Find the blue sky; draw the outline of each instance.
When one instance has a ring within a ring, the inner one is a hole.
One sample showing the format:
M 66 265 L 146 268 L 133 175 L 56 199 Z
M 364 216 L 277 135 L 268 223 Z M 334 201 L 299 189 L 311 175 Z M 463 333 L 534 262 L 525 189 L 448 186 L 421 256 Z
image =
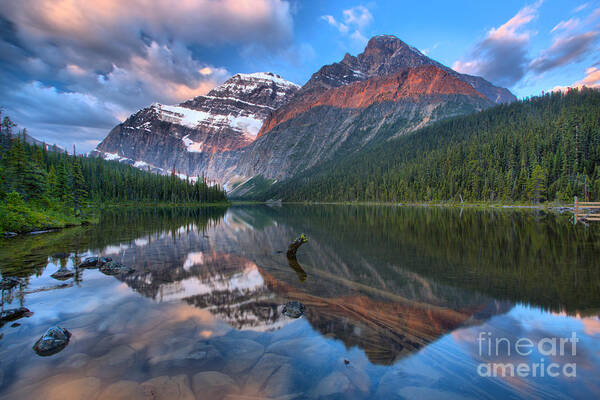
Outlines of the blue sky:
M 70 148 L 75 143 L 81 151 L 89 151 L 119 122 L 135 111 L 154 102 L 177 103 L 205 92 L 237 72 L 272 71 L 301 85 L 323 65 L 338 61 L 347 53 L 359 54 L 370 37 L 379 34 L 393 34 L 440 62 L 463 72 L 482 76 L 494 83 L 508 88 L 520 98 L 563 87 L 600 84 L 600 1 L 564 0 L 526 1 L 372 1 L 368 2 L 276 0 L 180 0 L 176 1 L 148 0 L 22 0 L 3 4 L 0 13 L 0 106 L 35 137 Z

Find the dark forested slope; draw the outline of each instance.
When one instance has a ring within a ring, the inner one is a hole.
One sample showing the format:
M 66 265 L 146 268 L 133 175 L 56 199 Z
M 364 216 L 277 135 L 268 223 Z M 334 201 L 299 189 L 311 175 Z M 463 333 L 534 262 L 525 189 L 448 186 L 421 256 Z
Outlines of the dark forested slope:
M 91 204 L 132 202 L 151 203 L 198 203 L 226 201 L 225 192 L 218 186 L 209 186 L 203 178 L 193 182 L 181 179 L 173 173 L 169 176 L 156 174 L 114 161 L 106 161 L 101 159 L 70 155 L 61 151 L 48 151 L 47 147 L 25 142 L 25 133 L 13 134 L 14 125 L 7 116 L 2 121 L 0 132 L 0 230 L 24 231 L 79 223 L 82 216 L 89 215 L 86 211 Z
M 278 183 L 254 196 L 261 199 L 280 198 L 285 200 L 344 201 L 460 201 L 519 201 L 572 200 L 576 194 L 581 199 L 600 200 L 600 91 L 585 88 L 564 93 L 553 93 L 495 107 L 478 113 L 446 120 L 404 136 L 378 144 L 362 151 L 337 158 L 290 179 Z

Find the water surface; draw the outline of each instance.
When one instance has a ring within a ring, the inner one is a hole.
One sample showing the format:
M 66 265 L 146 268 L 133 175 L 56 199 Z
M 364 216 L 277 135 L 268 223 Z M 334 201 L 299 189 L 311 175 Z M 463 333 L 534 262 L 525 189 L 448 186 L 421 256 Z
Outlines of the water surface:
M 497 398 L 597 398 L 600 394 L 600 225 L 573 226 L 567 217 L 535 211 L 503 211 L 433 208 L 342 206 L 237 206 L 226 209 L 153 209 L 104 213 L 99 225 L 67 229 L 57 232 L 0 240 L 0 273 L 24 278 L 24 284 L 2 293 L 2 310 L 26 306 L 34 315 L 0 326 L 0 398 L 62 399 L 159 398 L 167 399 L 270 398 L 292 399 Z M 523 357 L 503 346 L 494 354 L 482 350 L 479 337 L 504 338 L 512 344 L 522 337 L 537 343 L 545 338 L 568 338 L 574 333 L 578 339 L 575 350 L 569 342 L 564 355 L 547 356 L 536 349 Z M 539 376 L 481 376 L 480 365 L 488 363 L 575 364 L 577 376 Z M 57 324 L 73 332 L 72 340 L 62 352 L 49 357 L 40 357 L 30 348 L 47 328 Z M 75 269 L 82 258 L 92 255 L 108 256 L 136 269 L 130 276 L 106 276 L 96 269 Z M 292 299 L 307 305 L 305 315 L 297 320 L 281 315 L 282 306 Z M 310 238 L 292 262 L 285 257 L 286 246 L 302 232 Z M 62 282 L 49 276 L 61 268 L 76 270 L 75 277 Z M 53 257 L 60 252 L 68 253 L 68 258 Z

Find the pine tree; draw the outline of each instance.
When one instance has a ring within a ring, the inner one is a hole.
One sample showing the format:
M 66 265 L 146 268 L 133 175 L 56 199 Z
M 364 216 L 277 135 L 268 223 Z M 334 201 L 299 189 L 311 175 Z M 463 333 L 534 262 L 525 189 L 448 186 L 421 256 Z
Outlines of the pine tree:
M 42 153 L 40 147 L 35 146 L 32 150 L 32 155 L 25 163 L 25 169 L 23 172 L 23 184 L 27 199 L 39 199 L 47 192 L 47 174 L 45 169 L 42 164 Z M 25 136 L 24 132 L 23 136 Z
M 5 169 L 0 163 L 0 200 L 4 200 L 6 196 L 6 187 L 5 189 L 6 182 Z
M 528 182 L 528 193 L 529 199 L 537 203 L 545 200 L 546 196 L 546 173 L 542 167 L 538 164 L 536 164 L 532 173 L 531 177 Z
M 57 181 L 56 190 L 57 198 L 61 201 L 66 203 L 68 201 L 69 193 L 69 179 L 65 161 L 61 160 L 59 163 L 57 170 Z
M 74 157 L 72 169 L 72 195 L 75 213 L 76 216 L 80 215 L 81 209 L 87 205 L 87 201 L 88 193 L 86 187 L 86 183 L 84 178 L 82 172 L 81 166 L 78 158 Z
M 56 170 L 54 167 L 54 165 L 50 165 L 49 171 L 47 177 L 47 181 L 48 183 L 47 188 L 47 192 L 49 197 L 55 199 L 60 199 L 60 194 L 58 190 L 58 182 Z
M 9 190 L 15 191 L 23 195 L 26 191 L 24 183 L 24 174 L 27 169 L 28 162 L 25 151 L 25 142 L 19 137 L 12 140 L 10 149 L 7 154 L 8 174 L 9 178 L 8 182 Z

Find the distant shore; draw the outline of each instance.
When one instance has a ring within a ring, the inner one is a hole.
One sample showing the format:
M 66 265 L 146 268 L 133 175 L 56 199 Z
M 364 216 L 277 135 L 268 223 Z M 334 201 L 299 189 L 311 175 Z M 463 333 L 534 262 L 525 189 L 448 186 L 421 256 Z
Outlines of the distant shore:
M 442 202 L 438 201 L 432 202 L 365 202 L 333 201 L 329 202 L 325 201 L 295 201 L 291 202 L 279 201 L 254 201 L 232 200 L 231 205 L 261 204 L 272 205 L 339 205 L 384 206 L 437 207 L 447 207 L 460 208 L 464 207 L 477 208 L 493 208 L 516 209 L 535 209 L 570 210 L 574 209 L 573 203 L 560 203 L 550 202 L 537 204 L 521 203 L 512 203 L 468 202 Z
M 104 210 L 124 208 L 168 208 L 191 207 L 227 207 L 232 204 L 228 202 L 216 203 L 149 203 L 126 202 L 122 203 L 110 203 L 90 206 L 86 209 L 84 214 L 78 217 L 74 216 L 67 210 L 56 210 L 33 206 L 29 204 L 20 204 L 18 208 L 13 207 L 7 208 L 4 206 L 0 206 L 0 211 L 4 215 L 0 220 L 0 238 L 8 238 L 25 234 L 31 234 L 47 232 L 65 228 L 99 223 L 99 214 Z

